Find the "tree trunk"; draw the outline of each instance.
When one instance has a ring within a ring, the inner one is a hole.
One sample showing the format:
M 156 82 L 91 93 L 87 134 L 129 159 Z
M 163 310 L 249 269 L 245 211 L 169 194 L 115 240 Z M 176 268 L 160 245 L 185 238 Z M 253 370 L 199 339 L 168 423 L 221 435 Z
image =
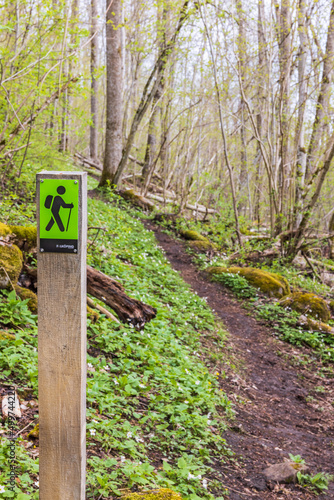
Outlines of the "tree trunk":
M 263 115 L 265 110 L 266 87 L 267 79 L 266 75 L 268 71 L 269 62 L 268 64 L 266 39 L 264 29 L 264 5 L 263 0 L 258 0 L 258 28 L 257 32 L 258 38 L 258 61 L 259 67 L 258 74 L 259 72 L 258 91 L 258 110 L 256 118 L 257 127 L 259 138 L 262 142 L 263 132 L 264 119 Z M 262 161 L 261 148 L 259 142 L 257 142 L 256 163 L 254 203 L 254 218 L 260 227 L 260 218 L 261 220 L 260 207 L 261 191 L 259 183 L 260 183 Z
M 241 94 L 240 103 L 240 112 L 241 116 L 240 125 L 240 141 L 241 145 L 240 158 L 240 166 L 238 198 L 239 198 L 238 207 L 238 211 L 242 212 L 246 208 L 248 172 L 247 167 L 247 155 L 246 138 L 245 115 L 245 103 Z M 245 79 L 246 59 L 246 41 L 244 27 L 244 16 L 242 0 L 238 0 L 236 5 L 238 18 L 238 29 L 239 27 L 237 42 L 238 55 L 240 74 L 243 84 Z
M 333 0 L 331 10 L 327 38 L 326 51 L 323 64 L 323 70 L 320 90 L 317 102 L 315 119 L 313 124 L 312 133 L 307 153 L 307 159 L 305 177 L 305 184 L 309 181 L 312 176 L 316 164 L 315 157 L 316 151 L 319 145 L 323 122 L 328 110 L 328 101 L 333 73 L 334 38 L 334 2 Z
M 282 0 L 279 18 L 279 54 L 280 76 L 280 87 L 279 110 L 280 125 L 279 142 L 279 154 L 280 158 L 278 184 L 279 194 L 279 201 L 277 218 L 276 223 L 276 235 L 282 231 L 282 218 L 284 211 L 289 185 L 290 170 L 288 157 L 289 143 L 289 105 L 291 56 L 291 15 L 290 0 Z
M 299 0 L 298 13 L 298 29 L 300 44 L 300 52 L 298 66 L 298 115 L 295 138 L 296 148 L 296 170 L 294 210 L 293 224 L 293 228 L 297 227 L 301 220 L 301 199 L 304 182 L 306 166 L 306 154 L 304 138 L 304 119 L 306 103 L 306 82 L 305 73 L 307 54 L 307 37 L 305 21 L 306 19 L 306 15 L 305 0 Z
M 99 271 L 87 265 L 87 292 L 103 302 L 115 311 L 120 320 L 124 323 L 131 324 L 137 329 L 141 329 L 144 325 L 156 316 L 156 309 L 140 301 L 131 298 L 126 294 L 122 285 L 113 279 Z
M 90 156 L 96 163 L 98 159 L 98 84 L 96 79 L 96 75 L 98 56 L 98 48 L 97 25 L 97 0 L 91 0 L 91 57 L 90 61 L 91 81 L 91 119 L 92 123 L 90 127 Z
M 103 171 L 99 185 L 104 186 L 109 181 L 113 183 L 114 176 L 122 156 L 122 129 L 123 107 L 123 38 L 122 34 L 123 8 L 123 0 L 115 0 L 110 4 L 111 0 L 106 0 L 106 58 L 107 76 L 106 80 L 107 96 L 105 148 Z
M 176 40 L 179 33 L 188 15 L 187 9 L 189 0 L 185 0 L 181 8 L 178 23 L 173 35 L 167 44 L 165 49 L 161 51 L 157 60 L 145 85 L 143 93 L 140 102 L 133 119 L 128 137 L 122 153 L 121 159 L 118 165 L 117 170 L 112 180 L 114 185 L 118 186 L 123 172 L 126 166 L 137 130 L 147 110 L 155 95 L 163 77 L 163 72 L 162 70 L 165 66 L 168 58 L 170 58 L 175 48 Z

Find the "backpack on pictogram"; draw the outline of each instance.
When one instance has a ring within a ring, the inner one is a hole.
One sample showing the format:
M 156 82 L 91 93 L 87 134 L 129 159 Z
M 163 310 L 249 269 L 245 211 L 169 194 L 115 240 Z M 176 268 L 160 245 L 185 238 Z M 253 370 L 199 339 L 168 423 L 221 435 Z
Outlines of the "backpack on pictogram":
M 50 208 L 52 203 L 53 197 L 52 195 L 48 195 L 46 198 L 44 206 L 46 206 L 44 207 L 48 209 Z

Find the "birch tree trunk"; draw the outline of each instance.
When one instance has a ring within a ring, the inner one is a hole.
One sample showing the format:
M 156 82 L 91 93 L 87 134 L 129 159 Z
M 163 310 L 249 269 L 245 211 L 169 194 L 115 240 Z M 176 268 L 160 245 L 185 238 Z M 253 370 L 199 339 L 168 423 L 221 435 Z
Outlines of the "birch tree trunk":
M 100 181 L 99 186 L 104 186 L 108 181 L 113 182 L 114 176 L 122 156 L 122 129 L 123 107 L 123 38 L 122 34 L 123 4 L 123 0 L 106 0 L 106 66 L 107 70 L 106 93 L 106 118 L 105 149 L 102 175 Z

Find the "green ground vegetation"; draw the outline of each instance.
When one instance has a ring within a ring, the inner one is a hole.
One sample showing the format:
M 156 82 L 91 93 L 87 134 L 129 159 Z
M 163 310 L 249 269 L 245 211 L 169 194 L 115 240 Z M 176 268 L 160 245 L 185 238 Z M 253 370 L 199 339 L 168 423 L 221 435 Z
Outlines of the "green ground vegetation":
M 201 336 L 211 340 L 218 349 L 224 350 L 225 332 L 216 326 L 214 317 L 204 300 L 193 293 L 169 264 L 158 246 L 152 233 L 145 230 L 136 212 L 124 208 L 124 201 L 106 191 L 108 203 L 95 199 L 89 201 L 89 225 L 107 228 L 89 248 L 88 263 L 122 283 L 128 294 L 157 308 L 157 317 L 138 332 L 129 325 L 117 324 L 102 316 L 95 322 L 88 320 L 87 443 L 88 454 L 87 499 L 108 498 L 121 495 L 125 488 L 153 489 L 168 488 L 191 500 L 218 498 L 212 494 L 218 490 L 222 493 L 221 481 L 210 467 L 210 463 L 215 455 L 221 461 L 227 460 L 230 453 L 222 436 L 227 418 L 233 416 L 233 409 L 225 394 L 219 389 L 216 376 L 210 372 L 205 362 L 213 354 L 201 345 Z M 0 297 L 1 321 L 0 328 L 11 336 L 0 336 L 0 381 L 17 384 L 20 395 L 20 388 L 33 388 L 32 397 L 38 398 L 37 343 L 37 317 L 28 309 L 28 299 L 22 301 L 13 291 L 2 290 Z M 38 458 L 26 448 L 28 438 L 21 435 L 16 444 L 19 481 L 15 492 L 0 493 L 0 498 L 38 499 Z M 11 225 L 34 224 L 34 205 L 24 206 L 27 216 L 23 216 L 21 204 L 13 198 L 3 202 L 0 218 Z M 0 486 L 5 484 L 9 471 L 8 423 L 0 423 Z M 27 433 L 39 423 L 37 414 Z

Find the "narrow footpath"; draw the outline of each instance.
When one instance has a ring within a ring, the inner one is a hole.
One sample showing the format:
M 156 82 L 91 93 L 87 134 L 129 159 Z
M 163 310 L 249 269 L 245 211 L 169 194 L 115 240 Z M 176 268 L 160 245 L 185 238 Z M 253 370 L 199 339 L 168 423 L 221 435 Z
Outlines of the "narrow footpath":
M 228 343 L 241 368 L 234 373 L 227 372 L 227 376 L 220 380 L 221 386 L 235 405 L 236 417 L 224 437 L 236 455 L 237 460 L 233 462 L 213 464 L 223 475 L 223 483 L 230 489 L 230 500 L 255 499 L 334 499 L 334 482 L 330 483 L 328 491 L 317 496 L 296 485 L 267 484 L 262 472 L 268 465 L 280 463 L 291 454 L 300 456 L 305 459 L 312 475 L 321 472 L 334 473 L 333 379 L 319 376 L 318 372 L 302 365 L 292 364 L 293 358 L 301 353 L 295 347 L 274 338 L 271 330 L 252 317 L 230 293 L 219 284 L 210 282 L 205 274 L 197 270 L 183 244 L 173 239 L 151 222 L 146 221 L 145 226 L 155 232 L 158 243 L 164 250 L 171 264 L 199 296 L 206 298 L 208 304 L 223 321 L 230 334 Z

